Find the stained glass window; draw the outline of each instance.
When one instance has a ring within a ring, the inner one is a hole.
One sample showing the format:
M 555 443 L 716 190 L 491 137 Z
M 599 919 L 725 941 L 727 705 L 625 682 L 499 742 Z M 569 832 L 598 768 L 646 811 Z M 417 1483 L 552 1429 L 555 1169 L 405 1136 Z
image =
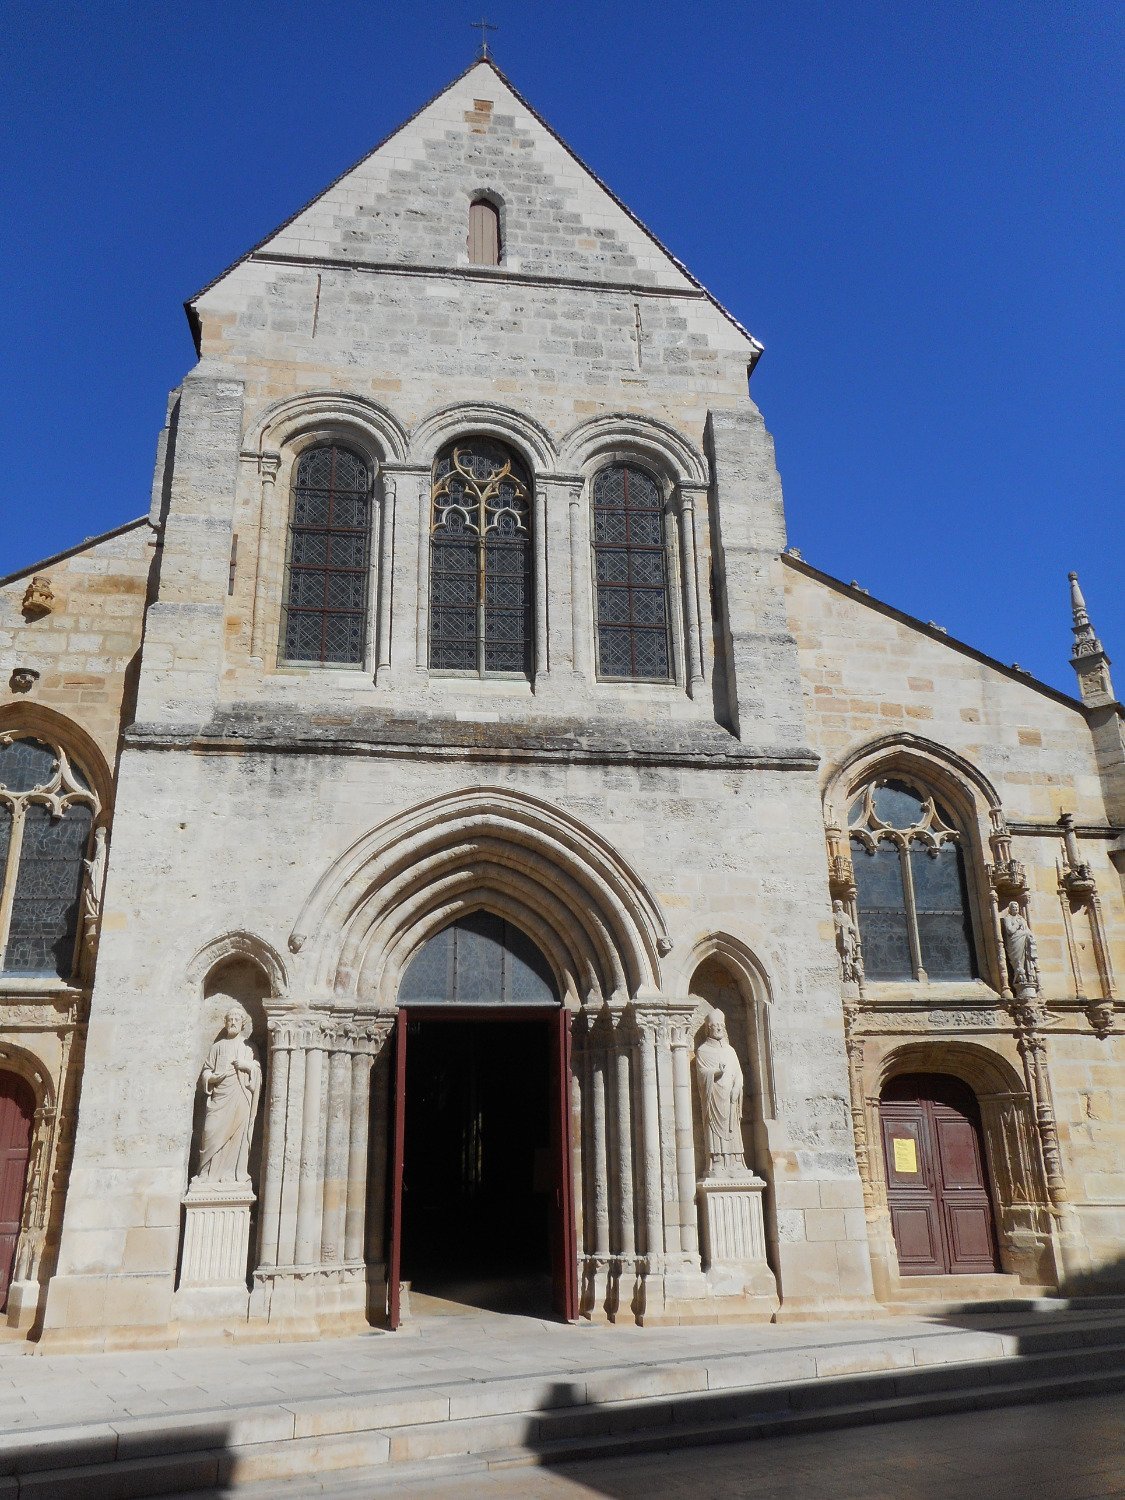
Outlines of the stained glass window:
M 532 572 L 529 477 L 516 457 L 502 445 L 488 439 L 476 438 L 452 444 L 436 461 L 433 484 L 430 571 L 430 667 L 439 671 L 532 676 Z
M 491 912 L 477 911 L 451 924 L 424 943 L 408 966 L 399 989 L 399 1004 L 407 1004 L 538 1005 L 559 1003 L 556 986 L 549 964 L 535 943 L 518 928 Z
M 69 978 L 74 968 L 84 869 L 98 807 L 88 782 L 60 749 L 33 738 L 0 743 L 0 971 L 14 975 Z
M 361 666 L 365 654 L 372 511 L 371 476 L 367 463 L 347 450 L 333 445 L 310 449 L 300 456 L 295 471 L 289 537 L 282 633 L 282 656 L 286 661 Z
M 948 811 L 926 792 L 897 779 L 885 778 L 866 787 L 850 809 L 849 818 L 858 913 L 866 976 L 873 980 L 930 979 L 948 981 L 973 979 L 977 973 L 961 837 Z
M 670 678 L 669 620 L 663 496 L 657 481 L 641 468 L 617 463 L 599 472 L 593 482 L 593 541 L 595 570 L 598 674 L 603 678 L 665 680 Z

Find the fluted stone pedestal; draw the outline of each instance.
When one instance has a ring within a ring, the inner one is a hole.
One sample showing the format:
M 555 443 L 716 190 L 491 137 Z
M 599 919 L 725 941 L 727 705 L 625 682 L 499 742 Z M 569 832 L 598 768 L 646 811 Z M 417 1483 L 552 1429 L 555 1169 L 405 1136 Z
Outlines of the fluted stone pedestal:
M 251 1211 L 255 1196 L 249 1183 L 210 1184 L 192 1182 L 184 1199 L 185 1227 L 179 1284 L 181 1288 L 228 1286 L 246 1287 Z
M 750 1171 L 739 1175 L 706 1178 L 698 1184 L 697 1194 L 701 1220 L 703 1260 L 709 1282 L 716 1294 L 767 1297 L 777 1306 L 777 1294 L 775 1277 L 767 1262 L 762 1197 L 766 1183 Z

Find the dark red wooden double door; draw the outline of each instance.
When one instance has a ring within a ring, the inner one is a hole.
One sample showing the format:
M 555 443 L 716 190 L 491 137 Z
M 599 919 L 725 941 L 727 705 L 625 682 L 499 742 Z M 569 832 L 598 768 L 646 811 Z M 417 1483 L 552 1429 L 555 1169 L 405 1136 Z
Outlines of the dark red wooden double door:
M 22 1079 L 11 1072 L 0 1072 L 0 1310 L 6 1307 L 16 1248 L 20 1230 L 27 1176 L 35 1102 L 31 1087 Z
M 993 1214 L 983 1151 L 978 1104 L 971 1090 L 957 1079 L 945 1075 L 911 1074 L 893 1078 L 884 1090 L 880 1111 L 889 1207 L 901 1274 L 981 1273 L 998 1270 Z

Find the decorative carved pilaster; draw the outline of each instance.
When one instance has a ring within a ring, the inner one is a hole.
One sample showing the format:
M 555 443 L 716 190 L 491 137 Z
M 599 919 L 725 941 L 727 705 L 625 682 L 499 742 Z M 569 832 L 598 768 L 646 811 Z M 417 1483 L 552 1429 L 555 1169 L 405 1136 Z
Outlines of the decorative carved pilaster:
M 1081 995 L 1085 986 L 1078 955 L 1078 945 L 1074 931 L 1074 918 L 1083 914 L 1088 924 L 1101 995 L 1089 998 L 1086 1008 L 1087 1018 L 1099 1039 L 1105 1039 L 1113 1029 L 1115 1018 L 1115 983 L 1109 944 L 1105 928 L 1099 893 L 1091 864 L 1082 858 L 1073 814 L 1063 813 L 1059 819 L 1064 855 L 1057 865 L 1060 897 L 1077 992 Z
M 876 1196 L 871 1169 L 870 1145 L 868 1136 L 866 1103 L 863 1086 L 864 1040 L 857 1032 L 859 1013 L 858 1005 L 853 1003 L 844 1007 L 845 1037 L 849 1087 L 849 1102 L 858 1174 L 862 1185 L 865 1210 L 872 1211 L 876 1205 Z
M 825 835 L 834 926 L 834 938 L 843 984 L 857 984 L 861 998 L 865 993 L 865 977 L 861 939 L 858 922 L 857 893 L 848 835 L 837 819 L 830 803 L 825 809 Z
M 1034 1108 L 1049 1197 L 1053 1207 L 1062 1211 L 1069 1203 L 1063 1169 L 1054 1108 L 1046 1059 L 1046 1040 L 1039 1028 L 1043 1019 L 1042 1007 L 1037 1004 L 1017 1005 L 1017 1020 L 1020 1028 L 1017 1042 Z

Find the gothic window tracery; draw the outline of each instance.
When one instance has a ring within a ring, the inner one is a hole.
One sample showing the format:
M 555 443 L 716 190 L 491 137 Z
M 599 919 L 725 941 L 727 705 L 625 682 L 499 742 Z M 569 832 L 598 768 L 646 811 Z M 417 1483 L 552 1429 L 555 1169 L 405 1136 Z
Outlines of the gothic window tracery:
M 533 636 L 532 617 L 531 489 L 529 476 L 517 458 L 506 447 L 488 438 L 473 438 L 452 443 L 435 463 L 432 491 L 429 628 L 431 669 L 450 672 L 531 676 Z
M 295 467 L 289 529 L 281 650 L 284 661 L 331 665 L 362 665 L 365 654 L 373 497 L 371 468 L 362 458 L 342 447 L 325 444 L 302 452 Z
M 968 980 L 978 976 L 960 832 L 949 812 L 927 791 L 899 778 L 882 777 L 868 784 L 853 802 L 848 818 L 864 964 L 868 980 Z
M 97 797 L 84 776 L 61 747 L 36 738 L 0 735 L 0 973 L 17 976 L 70 978 L 75 964 L 84 867 L 98 810 Z
M 671 678 L 668 583 L 663 494 L 657 481 L 644 469 L 634 464 L 615 463 L 599 471 L 593 482 L 593 541 L 596 600 L 597 671 L 601 678 L 666 681 Z

